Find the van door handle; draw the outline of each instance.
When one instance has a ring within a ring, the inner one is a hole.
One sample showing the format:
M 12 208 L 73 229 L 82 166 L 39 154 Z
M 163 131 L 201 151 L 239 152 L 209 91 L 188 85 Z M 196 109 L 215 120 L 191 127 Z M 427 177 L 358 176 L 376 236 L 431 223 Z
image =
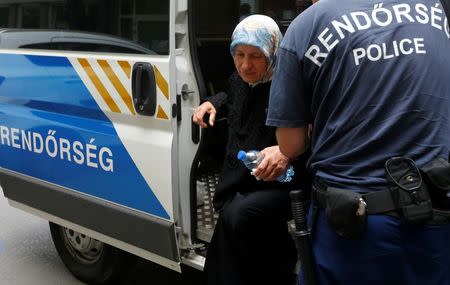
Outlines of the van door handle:
M 189 88 L 187 84 L 183 84 L 182 88 L 181 93 L 183 100 L 188 100 L 190 95 L 194 93 L 195 93 L 194 91 L 190 90 L 189 89 Z
M 154 69 L 152 65 L 149 63 L 138 62 L 134 64 L 132 72 L 132 94 L 134 107 L 137 113 L 141 115 L 150 116 L 154 116 L 156 110 L 157 100 L 156 83 L 156 79 Z

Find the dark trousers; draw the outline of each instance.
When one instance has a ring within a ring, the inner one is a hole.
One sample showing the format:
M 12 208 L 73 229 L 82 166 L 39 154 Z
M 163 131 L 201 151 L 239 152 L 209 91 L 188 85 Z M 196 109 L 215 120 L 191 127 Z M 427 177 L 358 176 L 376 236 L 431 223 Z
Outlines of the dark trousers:
M 207 285 L 251 285 L 274 284 L 278 285 L 291 284 L 297 256 L 294 243 L 288 232 L 286 223 L 290 216 L 290 203 L 288 191 L 276 189 L 257 191 L 243 194 L 238 193 L 226 202 L 220 212 L 219 217 L 207 254 L 205 268 Z
M 385 215 L 368 215 L 366 234 L 360 239 L 354 240 L 343 239 L 339 236 L 328 226 L 324 210 L 320 209 L 313 235 L 313 249 L 316 266 L 316 274 L 318 285 L 416 285 L 450 285 L 450 225 L 422 225 L 424 226 L 402 224 L 399 219 Z M 300 276 L 299 285 L 304 285 L 303 281 Z

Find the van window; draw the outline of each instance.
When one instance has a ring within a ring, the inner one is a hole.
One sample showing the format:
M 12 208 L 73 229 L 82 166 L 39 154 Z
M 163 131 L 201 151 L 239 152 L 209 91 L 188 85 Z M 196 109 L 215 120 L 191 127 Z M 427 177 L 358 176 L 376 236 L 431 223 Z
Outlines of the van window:
M 310 0 L 281 0 L 277 1 L 269 0 L 240 0 L 240 7 L 239 12 L 240 20 L 251 14 L 263 14 L 271 17 L 277 22 L 280 27 L 281 31 L 284 33 L 292 20 L 299 14 L 312 4 Z
M 33 4 L 35 5 L 25 5 L 21 7 L 21 27 L 24 28 L 35 28 L 39 27 L 41 23 L 40 11 L 40 7 L 41 6 Z
M 32 3 L 28 0 L 18 0 L 11 4 L 4 4 L 0 6 L 0 27 L 9 28 L 48 30 L 78 31 L 111 35 L 130 41 L 157 54 L 165 55 L 169 53 L 169 0 L 153 0 L 149 1 L 135 0 L 58 0 L 36 1 Z M 104 50 L 113 50 L 118 53 L 142 53 L 134 49 L 118 48 L 114 49 L 110 46 L 103 49 Z M 75 49 L 79 46 L 81 50 L 102 50 L 102 48 L 93 47 L 99 44 L 94 41 L 90 46 L 79 45 L 72 45 Z M 47 46 L 54 49 L 61 47 L 67 48 L 68 45 L 54 45 L 49 42 Z M 42 48 L 46 43 L 41 43 L 35 48 Z M 26 48 L 33 48 L 32 44 Z
M 0 28 L 6 28 L 8 26 L 9 14 L 9 8 L 4 6 L 0 6 Z

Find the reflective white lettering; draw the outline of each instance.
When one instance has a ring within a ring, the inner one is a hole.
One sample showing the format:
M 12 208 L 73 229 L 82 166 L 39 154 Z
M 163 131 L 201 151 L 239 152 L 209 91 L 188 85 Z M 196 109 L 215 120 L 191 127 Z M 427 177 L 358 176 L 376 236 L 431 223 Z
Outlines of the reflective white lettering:
M 394 56 L 395 55 L 397 58 L 399 55 L 399 53 L 397 41 L 393 41 Z
M 372 61 L 379 61 L 377 60 L 381 59 L 382 53 L 380 46 L 375 44 L 372 44 L 371 46 L 370 44 L 367 50 L 367 58 Z
M 19 129 L 15 128 L 11 128 L 11 146 L 15 148 L 20 149 L 21 147 L 20 143 L 19 145 L 20 140 L 19 135 Z
M 444 29 L 446 34 L 449 39 L 450 37 L 450 29 L 448 21 L 448 18 L 445 18 L 444 25 Z
M 389 59 L 394 57 L 394 54 L 389 54 L 386 43 L 384 43 L 382 44 L 383 54 L 383 58 L 385 59 Z
M 332 49 L 339 45 L 340 41 L 352 34 L 356 34 L 373 26 L 384 27 L 392 24 L 413 23 L 427 24 L 445 33 L 446 37 L 450 39 L 450 29 L 448 20 L 444 13 L 442 6 L 439 2 L 435 2 L 428 5 L 421 3 L 416 4 L 404 3 L 394 4 L 393 6 L 383 7 L 383 3 L 375 4 L 372 10 L 360 11 L 356 11 L 342 15 L 338 18 L 331 21 L 329 25 L 324 27 L 317 37 L 317 42 L 312 44 L 307 50 L 304 56 L 320 67 Z M 425 40 L 417 39 L 395 39 L 390 43 L 381 43 L 374 46 L 366 47 L 354 47 L 353 53 L 355 64 L 359 65 L 362 59 L 367 56 L 369 60 L 385 59 L 389 59 L 403 55 L 409 55 L 413 53 L 421 54 L 426 53 L 425 44 Z M 381 58 L 379 52 L 381 49 Z
M 428 11 L 428 7 L 423 4 L 417 4 L 415 7 L 415 9 L 418 15 L 416 17 L 417 22 L 421 23 L 422 24 L 428 24 L 429 20 Z
M 29 131 L 25 132 L 23 129 L 21 133 L 22 141 L 22 148 L 25 150 L 32 151 L 32 145 L 31 132 Z
M 417 54 L 426 54 L 426 50 L 424 49 L 425 47 L 424 42 L 424 38 L 415 38 L 413 39 L 414 43 L 415 51 Z
M 405 43 L 407 43 L 411 45 L 412 43 L 413 42 L 409 39 L 404 39 L 400 41 L 399 46 L 400 51 L 402 54 L 406 54 L 406 55 L 410 54 L 415 50 L 411 47 L 408 49 L 405 48 Z
M 432 26 L 440 30 L 442 30 L 442 26 L 437 22 L 442 21 L 442 17 L 438 15 L 442 15 L 443 11 L 442 10 L 435 7 L 431 7 L 431 26 Z
M 85 159 L 83 151 L 84 150 L 82 142 L 76 141 L 73 144 L 73 150 L 75 154 L 74 153 L 73 158 L 76 163 L 81 165 L 84 164 Z
M 404 38 L 400 42 L 394 41 L 390 44 L 385 43 L 379 44 L 372 44 L 365 48 L 357 48 L 353 49 L 353 54 L 356 67 L 360 64 L 363 59 L 367 57 L 367 59 L 374 62 L 376 61 L 389 59 L 403 55 L 409 55 L 413 53 L 418 54 L 425 54 L 426 50 L 424 40 L 424 38 L 416 38 L 412 39 Z
M 351 12 L 350 15 L 356 25 L 358 29 L 359 30 L 363 30 L 367 29 L 371 26 L 371 22 L 370 18 L 366 13 L 362 12 Z
M 97 146 L 95 145 L 93 145 L 94 139 L 91 139 L 89 144 L 86 145 L 86 155 L 87 165 L 91 167 L 98 168 L 98 164 L 93 160 L 97 159 L 97 155 L 95 151 L 97 150 Z
M 57 131 L 54 131 L 50 130 L 45 140 L 45 149 L 47 153 L 50 157 L 54 158 L 57 156 L 58 150 L 58 145 L 55 137 L 54 136 L 56 132 Z
M 348 15 L 343 15 L 342 18 L 344 20 L 345 24 L 341 22 L 335 21 L 337 20 L 332 21 L 332 24 L 334 28 L 342 40 L 343 38 L 344 40 L 345 36 L 342 30 L 345 30 L 350 33 L 354 33 L 355 31 L 355 29 L 350 21 L 347 16 Z
M 44 137 L 41 133 L 31 131 L 27 131 L 17 128 L 11 128 L 0 125 L 0 140 L 1 144 L 10 147 L 20 149 L 37 154 L 44 154 L 51 158 L 54 158 L 69 162 L 74 162 L 79 165 L 85 165 L 94 168 L 100 169 L 106 172 L 114 172 L 114 156 L 111 148 L 98 146 L 94 144 L 95 138 L 90 139 L 89 143 L 85 144 L 79 141 L 72 141 L 68 138 L 58 137 L 56 130 L 48 130 Z
M 319 40 L 322 44 L 327 50 L 328 52 L 330 51 L 337 45 L 338 41 L 339 40 L 335 40 L 333 43 L 329 44 L 329 42 L 333 36 L 332 34 L 327 34 L 329 35 L 325 37 L 327 38 L 324 38 L 325 34 L 329 33 L 329 28 L 325 28 L 324 30 L 318 37 Z
M 328 54 L 329 53 L 322 53 L 317 45 L 313 45 L 312 44 L 305 54 L 305 57 L 309 59 L 315 64 L 320 67 L 321 65 L 321 61 L 320 63 L 319 58 L 326 58 Z
M 38 133 L 33 133 L 32 138 L 33 136 L 33 148 L 35 153 L 39 154 L 43 153 L 44 148 L 44 144 L 43 137 Z
M 70 148 L 71 148 L 69 140 L 62 138 L 61 137 L 59 141 L 60 159 L 63 160 L 64 160 L 64 154 L 66 154 L 67 160 L 70 161 L 71 161 Z
M 1 144 L 5 145 L 10 146 L 9 130 L 8 128 L 4 126 L 0 126 L 0 132 L 1 140 Z
M 396 17 L 397 22 L 402 23 L 402 17 L 409 21 L 410 22 L 415 22 L 413 17 L 410 15 L 411 9 L 409 4 L 399 4 L 393 6 L 394 13 Z
M 358 49 L 354 49 L 353 52 L 354 57 L 355 61 L 355 65 L 357 65 L 357 67 L 360 63 L 360 59 L 364 58 L 366 56 L 366 52 L 364 48 L 356 48 Z
M 379 5 L 375 5 L 375 7 L 373 11 L 372 12 L 372 19 L 375 24 L 383 27 L 388 25 L 392 23 L 393 16 L 391 11 L 387 9 L 382 7 L 382 4 L 377 4 Z
M 108 148 L 106 147 L 104 147 L 100 149 L 99 155 L 99 159 L 100 165 L 104 171 L 111 172 L 114 170 L 112 157 L 113 157 L 112 151 Z

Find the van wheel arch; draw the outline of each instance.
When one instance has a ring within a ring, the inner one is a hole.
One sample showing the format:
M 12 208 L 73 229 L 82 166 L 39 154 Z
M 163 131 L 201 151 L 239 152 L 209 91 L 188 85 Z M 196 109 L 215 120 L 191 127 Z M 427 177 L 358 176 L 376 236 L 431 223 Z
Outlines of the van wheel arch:
M 52 239 L 59 256 L 64 264 L 77 279 L 88 284 L 93 284 L 97 285 L 110 284 L 117 280 L 121 271 L 126 263 L 126 254 L 121 250 L 62 226 L 49 222 Z

